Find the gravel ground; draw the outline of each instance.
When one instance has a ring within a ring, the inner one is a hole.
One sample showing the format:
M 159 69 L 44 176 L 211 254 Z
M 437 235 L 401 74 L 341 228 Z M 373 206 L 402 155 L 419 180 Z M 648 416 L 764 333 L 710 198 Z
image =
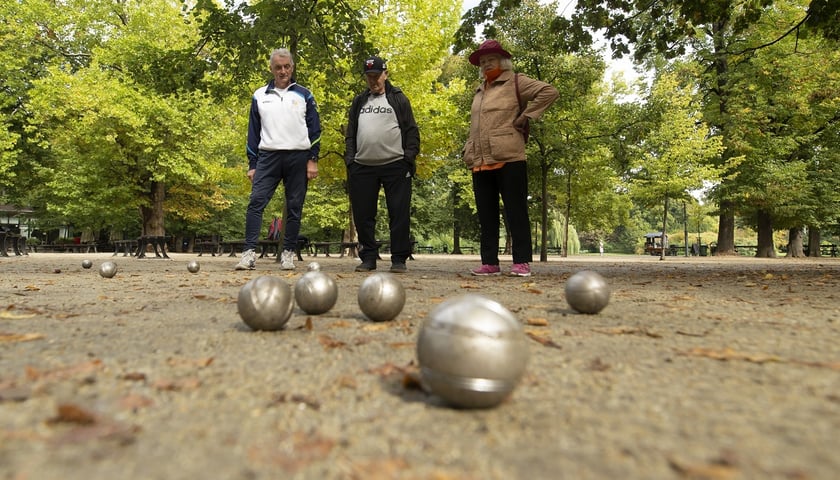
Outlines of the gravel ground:
M 478 256 L 418 255 L 400 279 L 407 291 L 406 307 L 394 321 L 375 323 L 362 316 L 355 297 L 367 274 L 353 273 L 354 258 L 307 257 L 294 273 L 280 271 L 272 259 L 260 259 L 254 272 L 234 272 L 234 258 L 171 254 L 172 259 L 141 259 L 103 254 L 38 254 L 0 259 L 0 476 L 4 479 L 451 479 L 836 479 L 840 465 L 840 259 L 669 258 L 614 256 L 583 256 L 533 264 L 533 278 L 469 277 Z M 418 332 L 429 311 L 445 299 L 468 293 L 481 294 L 501 302 L 523 323 L 531 356 L 525 375 L 510 398 L 495 408 L 472 410 L 455 409 L 418 387 L 415 344 Z M 310 316 L 297 309 L 283 331 L 252 332 L 237 315 L 237 293 L 246 282 L 261 275 L 276 275 L 293 285 L 313 259 L 339 284 L 339 303 L 325 315 Z M 591 269 L 604 275 L 613 291 L 610 303 L 599 315 L 578 315 L 567 306 L 563 288 L 570 274 Z M 97 266 L 112 259 L 120 269 L 113 279 L 100 278 Z M 200 272 L 188 273 L 187 261 L 200 260 Z M 94 268 L 82 269 L 82 259 L 92 259 Z

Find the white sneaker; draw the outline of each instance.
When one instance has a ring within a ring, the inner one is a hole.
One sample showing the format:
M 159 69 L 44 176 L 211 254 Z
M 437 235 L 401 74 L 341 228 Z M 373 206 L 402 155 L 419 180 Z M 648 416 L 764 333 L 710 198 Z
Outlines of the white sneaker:
M 255 265 L 256 255 L 254 249 L 248 249 L 243 252 L 239 263 L 236 265 L 235 270 L 251 270 L 255 269 Z
M 281 254 L 281 270 L 295 270 L 294 260 L 295 252 L 291 250 L 284 250 Z

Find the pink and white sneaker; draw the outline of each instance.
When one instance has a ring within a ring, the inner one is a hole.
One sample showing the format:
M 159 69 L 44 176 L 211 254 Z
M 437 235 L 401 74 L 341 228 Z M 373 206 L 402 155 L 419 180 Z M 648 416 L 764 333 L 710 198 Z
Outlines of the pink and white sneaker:
M 471 274 L 475 276 L 492 276 L 499 275 L 501 272 L 499 265 L 491 265 L 483 264 L 478 269 L 471 270 Z
M 510 276 L 525 277 L 531 276 L 531 271 L 530 267 L 528 263 L 518 263 L 512 265 L 510 272 Z

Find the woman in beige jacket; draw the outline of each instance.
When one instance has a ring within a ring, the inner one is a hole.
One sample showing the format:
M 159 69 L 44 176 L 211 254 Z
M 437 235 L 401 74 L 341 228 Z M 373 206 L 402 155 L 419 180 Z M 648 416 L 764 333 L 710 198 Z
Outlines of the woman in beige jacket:
M 513 264 L 508 274 L 515 276 L 531 276 L 532 254 L 531 234 L 527 200 L 528 194 L 528 183 L 525 146 L 529 120 L 536 120 L 558 98 L 559 92 L 550 84 L 513 72 L 510 54 L 495 40 L 487 40 L 468 58 L 471 63 L 479 67 L 482 82 L 477 89 L 472 103 L 470 132 L 463 153 L 463 160 L 472 173 L 474 191 L 480 227 L 480 251 L 482 266 L 471 271 L 474 276 L 500 275 L 499 256 L 499 237 L 500 221 L 499 200 L 501 196 L 512 241 Z

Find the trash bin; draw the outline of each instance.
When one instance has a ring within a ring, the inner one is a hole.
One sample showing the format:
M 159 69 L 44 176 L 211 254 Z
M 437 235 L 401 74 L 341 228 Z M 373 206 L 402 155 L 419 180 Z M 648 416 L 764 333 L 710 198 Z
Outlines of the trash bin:
M 700 256 L 708 256 L 709 252 L 709 245 L 705 245 L 701 244 L 700 247 Z

